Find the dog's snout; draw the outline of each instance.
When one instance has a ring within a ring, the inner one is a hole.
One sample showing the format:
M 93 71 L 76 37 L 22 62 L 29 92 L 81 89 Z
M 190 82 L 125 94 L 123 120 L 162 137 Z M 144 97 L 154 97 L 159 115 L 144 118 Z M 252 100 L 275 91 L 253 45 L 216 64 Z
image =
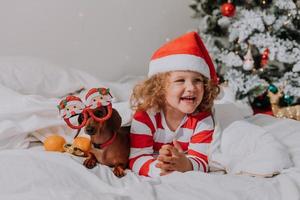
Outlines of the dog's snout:
M 94 135 L 95 133 L 95 127 L 89 126 L 88 125 L 85 129 L 85 133 L 89 135 Z

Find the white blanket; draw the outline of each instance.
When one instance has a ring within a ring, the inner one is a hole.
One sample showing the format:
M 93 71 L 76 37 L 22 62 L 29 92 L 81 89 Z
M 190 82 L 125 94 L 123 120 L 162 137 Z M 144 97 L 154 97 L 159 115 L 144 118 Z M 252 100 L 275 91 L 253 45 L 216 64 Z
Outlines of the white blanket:
M 81 163 L 81 161 L 67 154 L 43 152 L 44 151 L 24 150 L 4 150 L 0 152 L 0 189 L 1 187 L 0 199 L 11 200 L 16 199 L 29 200 L 38 199 L 53 200 L 62 199 L 66 200 L 97 199 L 170 199 L 174 200 L 185 199 L 195 200 L 202 199 L 229 199 L 246 200 L 250 199 L 275 200 L 284 199 L 295 200 L 300 198 L 300 167 L 292 168 L 273 178 L 269 179 L 244 176 L 211 174 L 196 172 L 181 173 L 177 172 L 169 175 L 157 178 L 147 178 L 138 176 L 128 170 L 126 176 L 120 179 L 116 178 L 108 167 L 100 165 L 91 170 L 86 169 Z M 300 139 L 298 135 L 294 134 L 284 142 L 290 143 L 294 139 Z M 297 149 L 299 156 L 300 150 L 299 145 Z
M 219 163 L 218 168 L 227 170 L 228 175 L 210 174 L 198 172 L 191 172 L 183 173 L 175 172 L 169 175 L 153 179 L 138 176 L 130 171 L 124 178 L 119 179 L 114 176 L 108 167 L 99 165 L 95 169 L 89 170 L 82 166 L 82 160 L 67 154 L 38 151 L 33 148 L 29 150 L 16 150 L 16 148 L 27 148 L 30 142 L 30 134 L 35 133 L 39 135 L 57 133 L 72 137 L 73 132 L 66 128 L 63 121 L 58 116 L 56 105 L 60 99 L 56 97 L 52 98 L 33 94 L 26 94 L 4 85 L 0 85 L 0 190 L 0 199 L 75 199 L 208 199 L 290 199 L 299 199 L 300 183 L 300 123 L 292 120 L 281 120 L 266 116 L 257 116 L 241 122 L 231 123 L 233 119 L 236 120 L 239 116 L 231 117 L 228 112 L 225 119 L 226 123 L 217 121 L 216 134 L 213 136 L 217 138 L 212 146 L 211 156 Z M 132 115 L 127 101 L 113 103 L 123 118 L 123 124 L 129 123 Z M 258 173 L 252 169 L 265 173 L 281 171 L 280 174 L 270 179 L 263 179 L 258 177 L 240 176 L 234 175 L 235 173 L 248 172 L 252 174 Z M 127 92 L 119 96 L 129 96 Z M 56 92 L 48 91 L 51 96 Z M 289 159 L 294 163 L 293 168 Z M 248 171 L 243 170 L 248 167 Z
M 229 125 L 222 133 L 221 143 L 218 151 L 211 155 L 211 160 L 220 164 L 227 173 L 234 174 L 246 174 L 256 176 L 270 177 L 281 172 L 284 169 L 290 168 L 293 165 L 287 148 L 278 141 L 269 133 L 261 127 L 250 123 L 244 120 L 242 121 L 236 121 Z

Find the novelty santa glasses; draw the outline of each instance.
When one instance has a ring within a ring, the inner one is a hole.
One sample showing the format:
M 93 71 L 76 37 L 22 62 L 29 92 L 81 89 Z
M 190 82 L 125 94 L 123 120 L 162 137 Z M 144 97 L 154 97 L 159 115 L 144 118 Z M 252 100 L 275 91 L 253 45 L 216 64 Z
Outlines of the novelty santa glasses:
M 102 122 L 110 118 L 112 113 L 112 106 L 111 101 L 112 97 L 110 93 L 108 88 L 92 88 L 86 93 L 85 100 L 84 104 L 79 97 L 71 95 L 66 97 L 59 103 L 58 107 L 60 115 L 64 120 L 68 126 L 74 129 L 80 129 L 84 127 L 89 117 L 91 117 L 98 122 Z

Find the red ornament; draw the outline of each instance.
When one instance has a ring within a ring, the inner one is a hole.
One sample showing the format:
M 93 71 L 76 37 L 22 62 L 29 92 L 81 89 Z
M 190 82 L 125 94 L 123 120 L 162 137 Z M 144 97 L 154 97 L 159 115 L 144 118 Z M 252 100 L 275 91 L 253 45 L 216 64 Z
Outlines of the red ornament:
M 236 9 L 234 4 L 232 3 L 230 2 L 232 1 L 228 1 L 227 3 L 222 4 L 221 9 L 221 13 L 222 15 L 227 17 L 231 17 L 235 15 L 235 9 Z
M 269 58 L 269 54 L 270 52 L 268 48 L 266 48 L 263 53 L 261 59 L 261 64 L 260 62 L 261 66 L 261 67 L 265 67 L 267 65 Z

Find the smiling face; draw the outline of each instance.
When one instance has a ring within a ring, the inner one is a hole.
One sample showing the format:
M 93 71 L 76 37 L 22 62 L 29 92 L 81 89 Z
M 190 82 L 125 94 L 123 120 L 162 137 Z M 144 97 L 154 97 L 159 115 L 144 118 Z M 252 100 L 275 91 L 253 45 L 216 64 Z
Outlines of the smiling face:
M 167 110 L 172 110 L 182 115 L 193 113 L 198 106 L 201 102 L 203 98 L 204 92 L 204 86 L 203 77 L 200 73 L 189 71 L 175 71 L 170 73 L 166 89 L 166 94 L 165 96 L 167 104 L 166 106 Z

